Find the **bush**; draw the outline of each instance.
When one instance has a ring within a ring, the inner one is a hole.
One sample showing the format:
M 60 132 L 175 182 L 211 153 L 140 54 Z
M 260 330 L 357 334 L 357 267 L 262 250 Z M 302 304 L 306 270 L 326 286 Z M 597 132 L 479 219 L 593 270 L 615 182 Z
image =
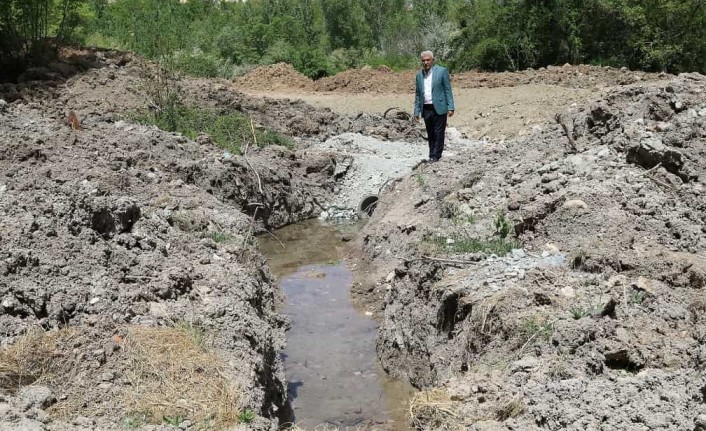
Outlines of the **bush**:
M 211 53 L 207 54 L 200 50 L 196 49 L 190 53 L 186 53 L 182 51 L 177 52 L 174 57 L 174 67 L 183 72 L 194 76 L 211 77 L 232 78 L 234 73 L 234 66 L 230 60 Z
M 239 154 L 242 146 L 245 142 L 252 142 L 252 132 L 250 118 L 238 113 L 220 113 L 204 109 L 178 104 L 174 106 L 168 106 L 159 113 L 154 112 L 137 114 L 133 116 L 134 120 L 141 124 L 155 125 L 163 130 L 179 133 L 191 139 L 195 139 L 199 134 L 208 134 L 219 147 L 233 154 Z M 271 130 L 256 130 L 255 134 L 258 146 L 279 145 L 287 147 L 293 146 L 291 140 Z

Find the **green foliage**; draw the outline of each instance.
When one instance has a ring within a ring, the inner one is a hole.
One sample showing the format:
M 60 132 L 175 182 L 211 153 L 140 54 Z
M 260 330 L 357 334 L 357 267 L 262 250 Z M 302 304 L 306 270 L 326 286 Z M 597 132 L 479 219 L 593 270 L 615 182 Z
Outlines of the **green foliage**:
M 578 320 L 584 317 L 592 316 L 593 310 L 594 309 L 588 308 L 574 307 L 569 310 L 574 320 Z
M 229 241 L 232 239 L 231 235 L 227 234 L 228 233 L 221 232 L 215 231 L 217 232 L 212 232 L 210 233 L 210 237 L 214 242 L 219 243 L 224 243 Z
M 493 0 L 479 0 L 462 4 L 454 14 L 459 30 L 453 37 L 452 67 L 461 68 L 480 68 L 494 70 L 520 69 L 558 64 L 585 62 L 648 70 L 687 71 L 704 71 L 706 67 L 706 4 L 699 0 L 549 0 L 540 2 L 521 0 L 500 2 Z
M 184 417 L 177 415 L 173 416 L 164 416 L 162 421 L 166 424 L 171 425 L 177 427 L 184 421 Z
M 248 424 L 252 422 L 255 418 L 256 416 L 255 412 L 249 409 L 244 409 L 238 416 L 238 422 L 241 423 Z
M 511 70 L 579 62 L 629 67 L 633 69 L 706 72 L 706 3 L 701 0 L 395 0 L 252 0 L 244 1 L 174 0 L 0 0 L 0 79 L 17 76 L 26 66 L 43 63 L 51 52 L 47 37 L 60 41 L 77 41 L 112 48 L 128 49 L 155 60 L 174 56 L 175 66 L 188 73 L 203 76 L 231 77 L 239 67 L 284 61 L 294 65 L 299 71 L 313 79 L 352 67 L 385 65 L 395 70 L 417 66 L 418 53 L 425 48 L 433 50 L 440 62 L 449 64 L 455 71 L 478 68 L 489 70 Z
M 444 237 L 435 238 L 433 242 L 438 248 L 449 252 L 460 253 L 476 253 L 481 252 L 495 254 L 499 256 L 504 256 L 509 253 L 514 249 L 521 248 L 521 244 L 517 241 L 504 238 L 493 238 L 488 240 L 463 236 L 452 236 L 450 242 Z
M 163 130 L 179 133 L 191 139 L 195 139 L 199 134 L 207 134 L 221 148 L 233 154 L 240 154 L 242 143 L 247 142 L 252 143 L 252 131 L 250 121 L 246 116 L 238 113 L 220 113 L 195 107 L 191 107 L 180 104 L 175 104 L 157 112 L 152 111 L 135 115 L 132 119 L 141 124 L 155 125 Z M 292 144 L 289 139 L 273 131 L 255 129 L 255 135 L 258 146 L 279 145 L 291 148 Z
M 421 174 L 415 174 L 414 176 L 417 183 L 423 190 L 426 190 L 427 188 L 427 180 L 425 176 Z
M 523 326 L 529 337 L 528 341 L 534 339 L 540 338 L 545 340 L 549 340 L 553 334 L 554 330 L 554 322 L 550 322 L 547 317 L 533 316 L 534 317 L 525 318 L 523 322 Z
M 178 320 L 174 326 L 186 332 L 190 337 L 193 340 L 194 344 L 202 348 L 205 348 L 205 339 L 206 341 L 205 329 L 198 323 L 192 321 L 182 320 Z
M 505 211 L 501 209 L 496 215 L 494 219 L 493 224 L 495 229 L 495 233 L 501 237 L 502 239 L 506 238 L 510 231 L 511 227 L 511 223 L 506 217 Z
M 639 305 L 643 303 L 645 301 L 646 297 L 646 292 L 639 290 L 632 290 L 630 294 L 629 301 L 632 304 Z
M 135 413 L 129 415 L 123 419 L 122 423 L 124 428 L 130 430 L 134 430 L 139 428 L 147 424 L 149 418 L 145 414 L 141 413 Z

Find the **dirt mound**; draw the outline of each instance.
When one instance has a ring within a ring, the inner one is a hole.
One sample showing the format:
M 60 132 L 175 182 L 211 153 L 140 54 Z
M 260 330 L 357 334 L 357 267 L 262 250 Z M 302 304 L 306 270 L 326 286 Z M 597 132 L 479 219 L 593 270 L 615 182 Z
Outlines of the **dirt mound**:
M 156 374 L 135 372 L 136 357 L 152 360 L 129 352 L 146 349 L 134 335 L 146 327 L 189 328 L 188 335 L 197 340 L 198 348 L 216 351 L 223 362 L 209 367 L 210 358 L 193 358 L 194 377 L 205 370 L 215 370 L 235 388 L 227 394 L 230 413 L 222 422 L 233 423 L 233 415 L 250 422 L 250 429 L 273 429 L 279 416 L 287 421 L 286 381 L 281 361 L 285 323 L 276 310 L 281 298 L 258 252 L 253 234 L 265 227 L 272 228 L 317 216 L 333 188 L 334 162 L 325 155 L 291 151 L 282 147 L 251 148 L 247 158 L 222 151 L 206 137 L 193 141 L 176 134 L 124 121 L 124 111 L 144 106 L 137 66 L 113 64 L 44 85 L 25 83 L 3 87 L 16 96 L 12 103 L 0 102 L 0 238 L 0 402 L 0 429 L 32 429 L 119 428 L 134 405 L 144 409 L 129 427 L 169 420 L 198 421 L 209 413 L 197 414 L 179 397 L 169 400 L 153 391 L 146 395 L 169 405 L 167 410 L 149 408 L 135 388 L 138 381 L 141 387 Z M 255 110 L 259 103 L 228 90 L 225 82 L 183 79 L 179 84 L 185 101 L 207 108 L 252 111 L 265 124 L 281 121 L 267 109 Z M 46 331 L 49 348 L 52 358 L 25 369 L 46 350 L 31 348 L 29 359 L 13 360 L 17 355 L 9 347 L 23 342 L 31 327 Z M 71 109 L 81 118 L 81 130 L 73 131 L 64 119 Z M 28 396 L 25 384 L 44 385 Z M 276 114 L 291 119 L 284 111 L 289 105 L 283 104 Z M 52 335 L 67 328 L 73 331 L 65 337 Z M 164 351 L 174 348 L 166 336 Z M 41 402 L 26 399 L 41 395 Z M 202 425 L 192 421 L 191 430 Z
M 392 93 L 407 94 L 413 92 L 415 70 L 395 72 L 384 66 L 375 69 L 368 67 L 344 71 L 332 76 L 312 81 L 300 74 L 290 64 L 280 63 L 275 65 L 259 67 L 242 78 L 235 79 L 238 88 L 244 91 L 253 91 L 272 92 L 290 90 L 350 93 Z M 619 69 L 608 67 L 585 65 L 567 65 L 561 66 L 552 66 L 515 72 L 483 72 L 471 71 L 451 74 L 453 85 L 457 88 L 481 88 L 512 87 L 531 84 L 544 84 L 575 88 L 609 87 L 671 78 L 668 74 L 631 71 L 625 68 Z
M 370 68 L 353 69 L 341 72 L 331 77 L 325 77 L 314 82 L 314 88 L 316 91 L 353 93 L 411 93 L 414 89 L 414 71 L 395 72 L 384 66 L 376 69 Z
M 644 430 L 700 429 L 706 414 L 703 399 L 706 383 L 703 378 L 705 321 L 701 291 L 706 284 L 706 196 L 704 192 L 706 137 L 706 77 L 687 73 L 670 81 L 617 88 L 600 101 L 565 112 L 558 123 L 529 137 L 485 145 L 419 170 L 384 193 L 360 243 L 378 273 L 373 292 L 382 315 L 378 344 L 381 364 L 394 375 L 407 379 L 420 388 L 442 387 L 445 397 L 430 392 L 429 399 L 445 399 L 443 410 L 420 402 L 414 415 L 421 429 L 454 429 L 472 426 L 458 418 L 472 418 L 478 429 L 597 429 L 607 423 L 611 429 L 631 429 L 637 421 Z M 626 394 L 645 392 L 639 402 Z
M 245 75 L 234 80 L 237 89 L 247 89 L 265 91 L 275 91 L 283 89 L 294 89 L 307 91 L 313 89 L 313 81 L 308 78 L 296 70 L 292 65 L 285 63 L 276 63 L 278 64 L 262 66 L 256 68 Z
M 516 72 L 505 72 L 495 73 L 470 71 L 452 75 L 453 83 L 460 88 L 495 87 L 512 87 L 530 84 L 545 84 L 576 88 L 582 88 L 605 87 L 630 84 L 645 81 L 654 81 L 660 79 L 669 79 L 671 75 L 660 73 L 651 73 L 632 71 L 625 68 L 619 69 L 608 67 L 585 65 L 567 65 L 561 66 L 549 66 L 545 68 L 527 70 Z

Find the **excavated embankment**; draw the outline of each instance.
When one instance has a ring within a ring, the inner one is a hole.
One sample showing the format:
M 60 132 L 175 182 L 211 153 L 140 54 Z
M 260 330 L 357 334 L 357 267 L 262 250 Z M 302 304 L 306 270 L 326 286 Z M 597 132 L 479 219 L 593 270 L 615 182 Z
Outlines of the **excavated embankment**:
M 306 139 L 319 140 L 348 130 L 398 138 L 418 133 L 407 121 L 364 116 L 343 119 L 326 110 L 317 110 L 300 102 L 252 100 L 232 91 L 226 81 L 183 79 L 178 84 L 184 103 L 224 111 L 238 110 L 253 116 L 257 127 L 267 126 L 297 137 L 296 149 L 251 147 L 245 158 L 220 150 L 204 135 L 193 141 L 178 135 L 126 122 L 124 113 L 145 106 L 141 75 L 149 70 L 126 54 L 87 50 L 49 68 L 32 71 L 21 84 L 3 84 L 0 100 L 0 129 L 0 342 L 4 348 L 0 362 L 0 429 L 110 429 L 166 421 L 183 422 L 181 427 L 203 427 L 189 416 L 197 409 L 187 401 L 174 400 L 172 416 L 150 417 L 136 395 L 145 381 L 135 379 L 136 358 L 128 350 L 141 328 L 187 327 L 205 347 L 218 353 L 217 373 L 234 386 L 241 420 L 250 429 L 276 429 L 279 421 L 290 421 L 281 355 L 285 340 L 286 321 L 277 312 L 282 297 L 255 245 L 253 234 L 319 215 L 334 191 L 337 157 L 328 151 L 309 151 Z M 72 130 L 65 120 L 72 109 L 81 121 L 81 130 Z M 182 372 L 197 375 L 211 372 L 198 364 Z M 158 404 L 169 405 L 173 400 L 161 399 Z M 175 347 L 161 346 L 165 352 Z
M 574 107 L 559 118 L 561 123 L 528 137 L 504 142 L 486 142 L 460 155 L 417 168 L 411 176 L 387 189 L 360 241 L 373 281 L 358 287 L 358 294 L 379 311 L 381 322 L 377 350 L 386 371 L 425 390 L 412 403 L 413 422 L 417 429 L 542 430 L 641 430 L 706 429 L 706 410 L 704 290 L 706 279 L 706 117 L 706 77 L 686 73 L 672 80 L 615 88 L 606 98 L 592 105 Z

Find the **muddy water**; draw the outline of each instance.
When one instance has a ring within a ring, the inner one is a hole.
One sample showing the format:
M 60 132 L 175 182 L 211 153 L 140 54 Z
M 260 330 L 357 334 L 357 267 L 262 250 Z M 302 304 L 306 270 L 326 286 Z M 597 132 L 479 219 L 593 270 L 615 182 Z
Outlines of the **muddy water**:
M 290 322 L 285 353 L 285 366 L 290 397 L 297 425 L 305 430 L 329 425 L 341 429 L 380 429 L 407 430 L 405 419 L 406 404 L 412 389 L 402 383 L 390 381 L 377 364 L 375 350 L 376 323 L 362 311 L 354 308 L 348 296 L 353 274 L 340 259 L 343 251 L 341 237 L 354 234 L 358 227 L 353 224 L 332 226 L 310 221 L 278 230 L 275 234 L 285 247 L 271 237 L 260 237 L 261 248 L 287 297 L 287 304 L 284 311 Z

